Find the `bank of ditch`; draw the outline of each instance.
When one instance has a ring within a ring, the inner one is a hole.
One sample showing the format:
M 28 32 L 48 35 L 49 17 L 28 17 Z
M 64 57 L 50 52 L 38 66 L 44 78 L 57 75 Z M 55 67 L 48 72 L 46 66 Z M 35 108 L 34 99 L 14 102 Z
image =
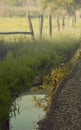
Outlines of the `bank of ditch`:
M 45 118 L 37 123 L 39 126 L 38 130 L 80 130 L 81 128 L 81 97 L 81 66 L 81 49 L 79 49 L 72 59 L 71 62 L 72 63 L 70 67 L 69 72 L 60 82 L 57 86 L 55 90 L 51 96 L 51 102 L 49 106 L 48 107 L 47 112 Z

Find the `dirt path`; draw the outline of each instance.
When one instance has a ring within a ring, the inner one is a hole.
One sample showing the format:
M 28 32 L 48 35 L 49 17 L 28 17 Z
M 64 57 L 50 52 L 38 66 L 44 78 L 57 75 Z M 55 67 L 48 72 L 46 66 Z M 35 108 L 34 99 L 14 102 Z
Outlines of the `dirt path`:
M 53 94 L 51 104 L 48 111 L 47 112 L 45 119 L 41 121 L 37 124 L 39 124 L 39 130 L 81 130 L 81 57 L 73 67 L 69 75 L 66 77 L 64 79 L 60 84 L 55 93 Z

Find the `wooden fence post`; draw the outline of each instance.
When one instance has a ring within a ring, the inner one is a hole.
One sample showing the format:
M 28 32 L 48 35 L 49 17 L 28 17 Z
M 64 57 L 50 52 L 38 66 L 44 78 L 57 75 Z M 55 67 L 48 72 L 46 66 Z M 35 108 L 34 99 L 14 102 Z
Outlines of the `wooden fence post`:
M 49 15 L 49 32 L 51 38 L 52 35 L 52 15 Z
M 65 29 L 65 19 L 63 15 L 62 18 L 62 29 Z
M 60 19 L 58 14 L 57 21 L 57 28 L 59 32 L 60 30 Z
M 41 15 L 40 18 L 41 18 L 40 27 L 40 39 L 42 37 L 43 27 L 43 15 Z
M 35 39 L 34 34 L 33 28 L 31 20 L 31 16 L 29 14 L 28 17 L 29 25 L 33 39 Z

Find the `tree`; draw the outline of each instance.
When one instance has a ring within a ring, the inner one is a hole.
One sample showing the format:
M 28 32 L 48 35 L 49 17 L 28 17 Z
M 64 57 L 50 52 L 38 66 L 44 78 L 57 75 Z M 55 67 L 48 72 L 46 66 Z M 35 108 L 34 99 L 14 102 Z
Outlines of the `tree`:
M 45 7 L 50 6 L 48 5 L 52 3 L 53 6 L 51 7 L 55 7 L 53 8 L 58 7 L 65 10 L 71 15 L 73 15 L 75 12 L 77 8 L 78 10 L 81 6 L 81 1 L 79 0 L 41 0 L 41 4 L 42 2 L 41 6 L 42 4 L 43 8 L 47 8 Z

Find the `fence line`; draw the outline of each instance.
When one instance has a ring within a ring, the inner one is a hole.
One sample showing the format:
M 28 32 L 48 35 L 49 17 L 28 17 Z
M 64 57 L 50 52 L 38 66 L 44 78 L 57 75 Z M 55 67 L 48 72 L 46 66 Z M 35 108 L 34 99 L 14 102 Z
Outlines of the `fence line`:
M 32 24 L 32 20 L 30 19 L 35 18 L 39 18 L 41 20 L 40 23 L 40 39 L 42 37 L 43 25 L 43 15 L 34 16 L 28 15 L 28 20 L 29 24 L 30 32 L 25 31 L 27 32 L 20 31 L 19 33 L 19 31 L 11 32 L 0 32 L 0 35 L 6 35 L 19 34 L 31 35 L 33 38 L 34 39 L 35 39 L 33 25 Z
M 34 31 L 32 23 L 32 20 L 30 19 L 34 18 L 38 18 L 42 21 L 40 21 L 40 26 L 39 24 L 40 28 L 40 39 L 42 37 L 43 27 L 43 15 L 33 16 L 28 15 L 29 26 L 30 30 L 32 33 L 33 38 L 35 38 Z
M 13 32 L 0 32 L 0 35 L 6 35 L 17 34 L 21 34 L 30 35 L 34 38 L 32 39 L 35 39 L 34 31 L 32 21 L 31 19 L 35 18 L 39 18 L 40 22 L 40 26 L 39 24 L 40 30 L 39 29 L 40 33 L 40 39 L 42 37 L 43 29 L 43 25 L 44 19 L 43 15 L 34 16 L 28 15 L 28 20 L 30 31 L 31 32 L 26 32 L 20 31 L 22 32 L 17 31 Z M 52 35 L 52 15 L 49 15 L 49 32 L 51 38 Z
M 4 35 L 17 34 L 26 34 L 30 35 L 31 34 L 32 36 L 32 32 L 0 32 L 0 35 Z
M 31 35 L 33 38 L 34 39 L 35 39 L 34 28 L 33 29 L 32 19 L 37 19 L 37 17 L 40 21 L 39 27 L 40 39 L 42 37 L 43 31 L 43 30 L 44 16 L 42 15 L 37 15 L 39 16 L 35 15 L 37 16 L 33 15 L 35 16 L 29 15 L 28 14 L 28 19 L 29 27 L 30 31 L 29 32 L 25 31 L 24 32 L 22 31 L 18 32 L 20 31 L 8 32 L 0 32 L 0 35 L 4 35 L 17 34 Z M 62 29 L 65 29 L 65 18 L 63 15 L 61 18 L 61 23 L 60 20 L 60 16 L 58 15 L 56 23 L 57 25 L 57 29 L 59 32 L 62 25 Z M 51 14 L 50 14 L 48 18 L 48 21 L 49 29 L 48 29 L 50 37 L 52 37 L 53 32 L 52 34 L 53 30 L 53 18 Z M 75 20 L 74 17 L 72 19 L 72 27 L 74 27 L 74 23 L 75 24 L 74 22 L 76 21 L 74 21 L 73 20 Z

